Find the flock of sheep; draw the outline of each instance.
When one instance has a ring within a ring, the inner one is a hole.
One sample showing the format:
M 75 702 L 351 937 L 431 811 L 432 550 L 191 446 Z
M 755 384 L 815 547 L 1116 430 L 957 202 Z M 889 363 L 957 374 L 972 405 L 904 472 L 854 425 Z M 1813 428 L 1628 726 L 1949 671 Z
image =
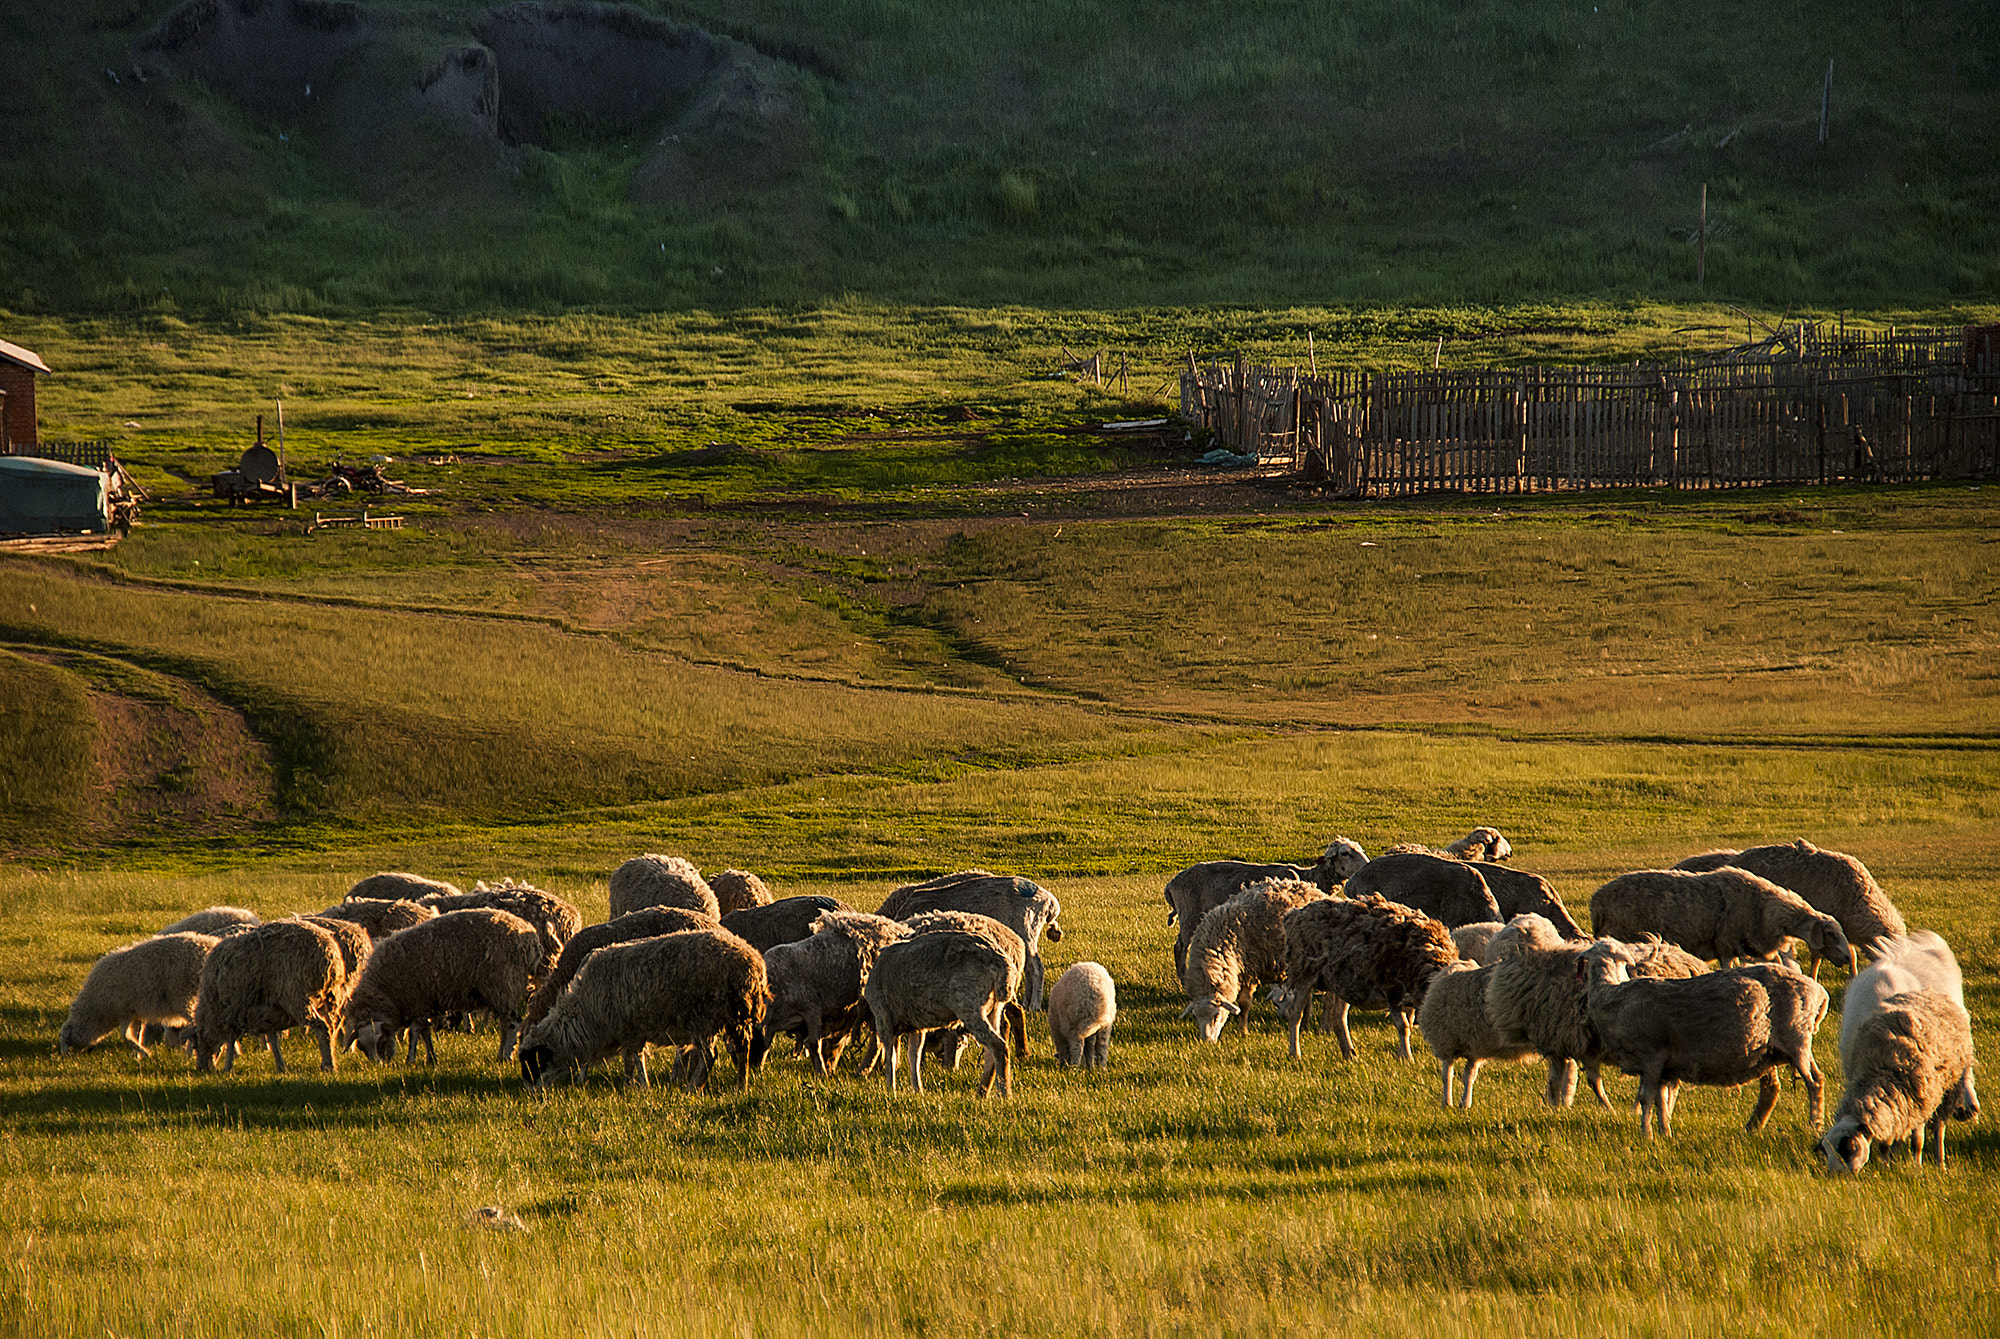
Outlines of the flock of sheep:
M 1847 1089 L 1820 1144 L 1833 1171 L 1859 1171 L 1873 1146 L 1907 1140 L 1942 1164 L 1944 1123 L 1977 1115 L 1971 1034 L 1957 962 L 1936 934 L 1908 934 L 1900 914 L 1858 860 L 1804 843 L 1705 853 L 1674 867 L 1619 875 L 1592 894 L 1588 937 L 1545 878 L 1509 866 L 1510 846 L 1497 830 L 1482 827 L 1443 850 L 1401 845 L 1374 859 L 1341 837 L 1311 866 L 1214 860 L 1180 872 L 1165 886 L 1187 1016 L 1211 1043 L 1250 1008 L 1260 984 L 1285 1014 L 1294 1058 L 1315 995 L 1323 996 L 1320 1025 L 1352 1060 L 1349 1009 L 1390 1011 L 1407 1061 L 1415 1028 L 1440 1063 L 1443 1104 L 1468 1106 L 1485 1062 L 1548 1059 L 1547 1102 L 1567 1107 L 1581 1074 L 1604 1106 L 1603 1066 L 1638 1076 L 1641 1131 L 1668 1134 L 1680 1085 L 1761 1086 L 1747 1129 L 1761 1129 L 1779 1097 L 1778 1065 L 1791 1066 L 1806 1089 L 1809 1121 L 1821 1124 L 1824 1086 L 1811 1047 L 1830 1000 L 1815 978 L 1822 959 L 1851 971 L 1838 1039 Z M 283 1033 L 302 1026 L 317 1040 L 325 1071 L 350 1047 L 381 1063 L 421 1045 L 434 1063 L 432 1026 L 491 1014 L 500 1025 L 498 1059 L 517 1061 L 528 1085 L 575 1080 L 600 1061 L 622 1058 L 627 1082 L 649 1083 L 648 1047 L 670 1048 L 674 1080 L 692 1089 L 707 1084 L 718 1039 L 733 1058 L 741 1087 L 782 1033 L 825 1075 L 860 1034 L 895 1091 L 901 1043 L 913 1088 L 927 1052 L 952 1065 L 968 1040 L 985 1052 L 979 1092 L 1011 1094 L 1012 1054 L 1026 1054 L 1026 1011 L 1044 1008 L 1059 1061 L 1085 1069 L 1105 1066 L 1117 1010 L 1115 983 L 1101 964 L 1080 961 L 1045 991 L 1040 939 L 1061 940 L 1058 899 L 1030 880 L 971 870 L 896 889 L 872 915 L 822 895 L 775 899 L 757 876 L 731 869 L 710 880 L 682 857 L 644 854 L 622 864 L 609 879 L 610 920 L 589 927 L 567 900 L 511 880 L 469 891 L 409 873 L 374 874 L 325 911 L 267 923 L 241 908 L 211 907 L 98 961 L 75 999 L 57 1043 L 67 1053 L 121 1034 L 144 1056 L 153 1037 L 191 1049 L 197 1069 L 231 1068 L 243 1038 L 266 1038 L 281 1072 Z M 1790 954 L 1794 939 L 1811 954 L 1810 974 Z
M 1603 1065 L 1637 1076 L 1641 1132 L 1668 1134 L 1681 1084 L 1761 1087 L 1745 1129 L 1761 1130 L 1779 1097 L 1778 1065 L 1791 1066 L 1806 1089 L 1809 1123 L 1822 1123 L 1824 1080 L 1811 1051 L 1830 999 L 1816 979 L 1821 959 L 1851 971 L 1838 1036 L 1847 1089 L 1820 1144 L 1833 1171 L 1859 1171 L 1874 1145 L 1906 1140 L 1944 1165 L 1944 1124 L 1977 1116 L 1973 1047 L 1959 968 L 1946 942 L 1931 932 L 1908 933 L 1901 915 L 1858 859 L 1801 842 L 1695 855 L 1671 869 L 1630 872 L 1603 884 L 1589 900 L 1594 940 L 1576 924 L 1547 880 L 1504 864 L 1512 849 L 1496 829 L 1480 828 L 1443 850 L 1402 845 L 1371 861 L 1353 842 L 1338 838 L 1312 866 L 1213 861 L 1184 870 L 1165 887 L 1170 921 L 1181 924 L 1174 957 L 1189 1001 L 1184 1012 L 1210 1042 L 1248 1009 L 1260 984 L 1287 1015 L 1293 1057 L 1314 996 L 1324 993 L 1320 1030 L 1335 1032 L 1344 1057 L 1356 1055 L 1346 1024 L 1350 1007 L 1390 1011 L 1407 1061 L 1414 1026 L 1440 1063 L 1443 1104 L 1470 1106 L 1475 1078 L 1486 1061 L 1548 1059 L 1547 1102 L 1569 1106 L 1581 1071 L 1604 1106 Z M 1802 973 L 1788 946 L 1803 941 L 1813 970 Z

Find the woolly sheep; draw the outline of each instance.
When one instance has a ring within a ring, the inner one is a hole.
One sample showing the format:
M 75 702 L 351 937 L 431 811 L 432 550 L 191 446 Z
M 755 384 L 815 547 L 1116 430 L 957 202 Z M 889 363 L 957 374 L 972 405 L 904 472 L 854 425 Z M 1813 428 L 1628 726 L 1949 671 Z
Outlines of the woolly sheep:
M 1550 882 L 1542 875 L 1489 861 L 1470 863 L 1480 874 L 1499 907 L 1502 921 L 1523 914 L 1538 914 L 1549 920 L 1565 938 L 1584 938 L 1583 932 Z
M 472 892 L 450 896 L 425 897 L 420 902 L 441 914 L 468 909 L 496 909 L 518 916 L 536 928 L 546 957 L 551 963 L 582 925 L 582 915 L 578 908 L 558 896 L 508 878 L 496 884 L 477 883 Z
M 728 869 L 708 880 L 712 891 L 717 898 L 721 913 L 725 916 L 736 911 L 771 903 L 774 899 L 770 889 L 756 874 L 744 870 Z
M 1242 1017 L 1245 1031 L 1248 1027 L 1247 1009 L 1258 984 L 1283 980 L 1285 972 L 1285 941 L 1282 923 L 1285 914 L 1325 896 L 1317 887 L 1299 880 L 1266 880 L 1248 888 L 1204 917 L 1190 945 L 1182 983 L 1189 1002 L 1181 1016 L 1193 1018 L 1204 1041 L 1217 1042 L 1230 1016 Z
M 722 927 L 747 941 L 761 953 L 780 943 L 794 942 L 811 936 L 816 919 L 829 912 L 846 912 L 854 909 L 838 899 L 829 896 L 813 895 L 791 897 L 733 912 L 722 920 Z
M 884 1057 L 888 1089 L 895 1092 L 897 1077 L 896 1043 L 907 1035 L 911 1087 L 922 1092 L 921 1069 L 924 1034 L 932 1029 L 957 1023 L 986 1050 L 986 1063 L 979 1082 L 980 1096 L 990 1095 L 997 1077 L 1001 1097 L 1011 1097 L 1012 1067 L 1002 1031 L 1004 1005 L 1018 990 L 1021 979 L 1013 961 L 986 936 L 939 928 L 884 947 L 878 955 L 863 992 Z
M 627 1083 L 650 1084 L 645 1053 L 649 1044 L 691 1048 L 675 1071 L 690 1092 L 705 1085 L 712 1065 L 713 1040 L 720 1033 L 738 1064 L 739 1088 L 748 1089 L 752 1033 L 764 1016 L 769 990 L 763 959 L 749 943 L 715 926 L 607 945 L 592 952 L 548 1013 L 527 1033 L 519 1061 L 524 1082 L 537 1088 L 553 1077 L 574 1078 L 592 1063 L 615 1052 L 623 1053 Z
M 609 878 L 609 916 L 613 918 L 651 906 L 676 906 L 701 912 L 719 920 L 722 913 L 715 893 L 695 865 L 682 857 L 656 854 L 644 854 L 625 861 Z
M 213 906 L 183 918 L 159 931 L 159 936 L 186 932 L 215 937 L 225 931 L 234 931 L 241 927 L 254 926 L 261 923 L 261 919 L 255 911 L 229 906 Z
M 533 990 L 523 1027 L 530 1027 L 544 1017 L 591 952 L 607 945 L 695 929 L 718 929 L 720 923 L 703 913 L 676 907 L 650 907 L 580 929 L 566 944 L 544 980 Z
M 487 1010 L 502 1024 L 498 1059 L 511 1056 L 519 1019 L 531 985 L 547 968 L 541 937 L 535 927 L 512 913 L 489 907 L 449 911 L 383 940 L 373 951 L 345 1008 L 343 1035 L 372 1060 L 384 1062 L 393 1058 L 396 1035 L 406 1028 L 413 1029 L 408 1058 L 413 1062 L 416 1040 L 422 1039 L 429 1063 L 436 1064 L 429 1021 L 448 1013 Z
M 1513 852 L 1510 843 L 1497 829 L 1490 826 L 1479 826 L 1471 830 L 1466 836 L 1448 844 L 1444 849 L 1447 854 L 1470 861 L 1504 862 Z
M 318 926 L 330 934 L 340 949 L 344 971 L 348 977 L 355 979 L 372 951 L 373 941 L 366 929 L 357 923 L 343 919 L 313 915 L 289 918 Z
M 1173 876 L 1164 889 L 1169 925 L 1179 924 L 1174 950 L 1176 976 L 1185 972 L 1187 947 L 1204 916 L 1252 884 L 1271 879 L 1299 880 L 1311 883 L 1329 893 L 1368 863 L 1366 853 L 1356 842 L 1337 836 L 1312 867 L 1285 863 L 1256 864 L 1235 860 L 1208 861 L 1188 868 Z
M 1477 922 L 1453 928 L 1450 933 L 1460 958 L 1474 964 L 1482 963 L 1487 948 L 1494 936 L 1504 928 L 1504 923 L 1500 921 Z
M 1852 951 L 1836 919 L 1816 910 L 1788 890 L 1747 871 L 1728 866 L 1714 871 L 1646 870 L 1622 874 L 1599 887 L 1590 899 L 1593 933 L 1629 941 L 1653 933 L 1699 957 L 1726 964 L 1737 958 L 1770 959 L 1791 936 L 1804 940 L 1815 955 L 1851 961 Z
M 904 921 L 913 937 L 934 933 L 949 932 L 969 934 L 981 938 L 1009 960 L 1017 983 L 1026 979 L 1026 948 L 1021 938 L 1011 927 L 992 917 L 977 913 L 957 910 L 940 910 L 916 914 Z M 958 1053 L 958 1042 L 968 1036 L 961 1028 L 948 1026 L 930 1031 L 933 1052 L 949 1067 L 955 1067 Z M 1016 1055 L 1028 1055 L 1024 1009 L 1019 1001 L 1010 995 L 1003 1003 L 1003 1018 L 1015 1041 Z
M 1344 890 L 1349 899 L 1373 892 L 1427 914 L 1448 927 L 1503 919 L 1498 903 L 1475 865 L 1451 857 L 1411 850 L 1393 851 L 1371 861 L 1348 880 Z
M 323 1072 L 336 1069 L 329 1030 L 337 1018 L 349 983 L 340 943 L 325 929 L 305 921 L 288 920 L 268 923 L 220 940 L 210 950 L 203 966 L 193 1028 L 197 1072 L 209 1072 L 216 1054 L 222 1053 L 225 1073 L 233 1069 L 236 1042 L 245 1035 L 263 1035 L 268 1039 L 277 1072 L 285 1072 L 279 1033 L 294 1027 L 307 1027 L 320 1044 Z
M 361 879 L 348 890 L 346 898 L 350 900 L 409 900 L 414 901 L 433 896 L 457 896 L 461 890 L 451 883 L 405 872 L 382 872 Z
M 1418 1010 L 1417 1023 L 1426 1043 L 1440 1064 L 1443 1106 L 1450 1108 L 1457 1104 L 1454 1099 L 1454 1064 L 1463 1059 L 1462 1106 L 1470 1110 L 1475 1080 L 1487 1060 L 1524 1061 L 1538 1056 L 1532 1046 L 1503 1044 L 1487 1013 L 1485 999 L 1492 968 L 1462 961 L 1451 965 L 1431 981 Z
M 96 962 L 76 996 L 58 1036 L 59 1054 L 90 1049 L 116 1031 L 144 1058 L 152 1055 L 142 1040 L 145 1024 L 155 1023 L 172 1028 L 186 1028 L 194 1017 L 204 961 L 219 941 L 215 936 L 173 931 L 107 953 Z
M 1313 900 L 1287 913 L 1282 920 L 1290 1054 L 1300 1058 L 1300 1028 L 1315 990 L 1328 992 L 1327 1006 L 1343 1057 L 1353 1059 L 1356 1053 L 1348 1028 L 1349 1008 L 1389 1009 L 1399 1030 L 1399 1058 L 1411 1059 L 1410 1029 L 1417 1009 L 1432 978 L 1458 960 L 1458 951 L 1445 927 L 1429 916 L 1374 893 L 1355 898 Z
M 958 910 L 992 917 L 1013 930 L 1021 939 L 1026 951 L 1022 1004 L 1031 1011 L 1042 1007 L 1044 1000 L 1044 968 L 1039 951 L 1044 930 L 1051 942 L 1060 942 L 1064 933 L 1058 922 L 1062 908 L 1053 893 L 1024 878 L 995 875 L 983 870 L 969 870 L 896 889 L 877 910 L 878 915 L 906 921 L 916 914 L 936 910 Z
M 1845 1089 L 1832 1123 L 1818 1143 L 1832 1173 L 1857 1173 L 1869 1160 L 1871 1142 L 1892 1143 L 1907 1138 L 1915 1139 L 1919 1161 L 1927 1142 L 1940 1169 L 1945 1166 L 1944 1132 L 1947 1121 L 1961 1110 L 1958 1101 L 1962 1078 L 1974 1065 L 1974 1051 L 1969 1017 L 1964 1009 L 1940 992 L 1916 989 L 1882 999 L 1851 1039 L 1843 1038 L 1844 1050 L 1851 1050 L 1852 1060 L 1843 1055 Z
M 1547 1104 L 1566 1108 L 1573 1101 L 1580 1066 L 1601 1106 L 1610 1106 L 1601 1082 L 1602 1043 L 1588 1016 L 1585 985 L 1578 975 L 1579 958 L 1589 941 L 1565 941 L 1545 917 L 1526 915 L 1513 918 L 1488 946 L 1487 1015 L 1502 1046 L 1538 1052 L 1548 1058 Z M 1628 967 L 1633 976 L 1669 978 L 1691 977 L 1705 972 L 1708 965 L 1672 945 L 1652 940 L 1626 945 L 1636 961 Z
M 1588 1018 L 1600 1037 L 1603 1056 L 1639 1079 L 1637 1103 L 1642 1136 L 1671 1135 L 1671 1119 L 1682 1083 L 1735 1088 L 1754 1079 L 1760 1084 L 1760 1096 L 1744 1128 L 1754 1134 L 1765 1125 L 1780 1093 L 1775 1065 L 1789 1063 L 1807 1088 L 1808 1120 L 1816 1129 L 1822 1116 L 1823 1078 L 1812 1056 L 1812 1041 L 1829 1005 L 1826 991 L 1803 974 L 1774 964 L 1759 963 L 1681 979 L 1630 979 L 1634 956 L 1618 942 L 1602 938 L 1581 953 L 1578 969 L 1585 978 Z
M 862 1019 L 865 981 L 881 948 L 910 936 L 911 927 L 899 921 L 854 911 L 824 911 L 814 923 L 814 933 L 804 939 L 773 945 L 763 955 L 772 1000 L 752 1043 L 752 1063 L 760 1063 L 777 1033 L 791 1033 L 807 1051 L 820 1076 L 832 1073 L 849 1034 Z
M 1813 908 L 1837 919 L 1850 946 L 1872 955 L 1872 944 L 1879 939 L 1892 939 L 1907 934 L 1903 917 L 1860 860 L 1844 853 L 1821 849 L 1802 839 L 1790 843 L 1759 846 L 1740 851 L 1712 851 L 1680 860 L 1675 867 L 1700 872 L 1728 866 L 1748 870 L 1798 895 Z M 1819 955 L 1814 954 L 1811 966 L 1816 975 Z
M 406 899 L 353 899 L 325 909 L 318 914 L 318 918 L 350 921 L 364 929 L 372 939 L 381 939 L 438 915 L 434 908 Z
M 1883 1001 L 1895 995 L 1918 990 L 1932 991 L 1964 1008 L 1962 973 L 1946 941 L 1931 931 L 1920 932 L 1875 942 L 1876 958 L 1869 968 L 1852 978 L 1844 994 L 1840 1033 L 1840 1048 L 1844 1073 L 1852 1072 L 1859 1063 L 1855 1051 L 1859 1034 L 1869 1018 L 1882 1011 Z M 1979 1110 L 1974 1071 L 1968 1067 L 1959 1084 L 1953 1112 L 1958 1119 L 1971 1119 Z
M 1078 962 L 1065 971 L 1049 992 L 1049 1024 L 1058 1063 L 1087 1070 L 1102 1069 L 1107 1065 L 1112 1030 L 1117 1014 L 1115 984 L 1108 970 L 1096 962 Z

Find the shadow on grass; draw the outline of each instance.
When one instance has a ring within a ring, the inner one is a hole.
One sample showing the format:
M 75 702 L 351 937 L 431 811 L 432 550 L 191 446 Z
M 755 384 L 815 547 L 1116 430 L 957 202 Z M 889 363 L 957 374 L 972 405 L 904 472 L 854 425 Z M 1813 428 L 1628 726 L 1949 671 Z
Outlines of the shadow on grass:
M 270 1131 L 419 1126 L 436 1119 L 436 1112 L 390 1100 L 406 1096 L 433 1098 L 517 1098 L 521 1092 L 519 1080 L 500 1073 L 363 1071 L 364 1079 L 320 1073 L 316 1068 L 281 1075 L 159 1075 L 160 1082 L 142 1085 L 103 1081 L 49 1081 L 30 1093 L 0 1094 L 0 1123 L 22 1134 L 79 1134 L 128 1129 L 137 1124 L 189 1124 Z

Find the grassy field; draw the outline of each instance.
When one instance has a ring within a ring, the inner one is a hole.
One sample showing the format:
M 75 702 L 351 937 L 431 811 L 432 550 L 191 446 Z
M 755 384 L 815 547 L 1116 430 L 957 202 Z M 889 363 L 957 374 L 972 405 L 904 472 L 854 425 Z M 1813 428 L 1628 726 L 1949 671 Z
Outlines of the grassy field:
M 1224 855 L 1301 859 L 1331 839 L 1440 841 L 1491 821 L 1579 912 L 1601 880 L 1710 847 L 1803 837 L 1862 856 L 1909 917 L 1957 947 L 1983 1053 L 2000 1003 L 2000 803 L 1994 485 L 1344 503 L 1192 473 L 1183 455 L 1108 455 L 1077 427 L 1121 403 L 1045 374 L 1061 343 L 1240 339 L 1282 353 L 1309 327 L 1354 361 L 1405 359 L 1450 313 L 1407 315 L 1340 345 L 1336 312 L 1059 317 L 866 310 L 797 315 L 797 334 L 754 339 L 746 317 L 444 326 L 46 322 L 46 415 L 77 436 L 133 420 L 120 445 L 157 494 L 147 523 L 111 552 L 0 568 L 0 1330 L 25 1334 L 1298 1332 L 1935 1333 L 1991 1329 L 2000 1151 L 1990 1119 L 1952 1129 L 1950 1171 L 1879 1162 L 1850 1184 L 1826 1177 L 1793 1084 L 1761 1137 L 1741 1133 L 1748 1092 L 1689 1091 L 1672 1141 L 1640 1142 L 1626 1078 L 1610 1080 L 1618 1110 L 1545 1110 L 1538 1069 L 1490 1068 L 1471 1115 L 1439 1107 L 1434 1065 L 1397 1063 L 1386 1019 L 1360 1015 L 1353 1063 L 1317 1037 L 1294 1063 L 1272 1012 L 1211 1048 L 1182 1021 L 1160 888 L 1184 864 Z M 915 1096 L 777 1055 L 742 1094 L 588 1088 L 532 1098 L 491 1055 L 492 1033 L 443 1039 L 439 1067 L 272 1071 L 267 1054 L 200 1078 L 181 1055 L 52 1054 L 66 1005 L 96 957 L 207 904 L 314 911 L 377 868 L 532 881 L 603 917 L 608 871 L 650 849 L 871 908 L 906 879 L 979 864 L 1037 878 L 1065 907 L 1049 968 L 1096 959 L 1117 977 L 1122 1012 L 1108 1072 L 1060 1072 L 1042 1032 L 1008 1102 L 979 1102 L 963 1070 Z M 244 416 L 283 382 L 294 457 L 451 455 L 402 532 L 301 534 L 297 516 L 200 508 L 194 480 L 241 449 Z M 1509 309 L 1479 356 L 1547 341 L 1629 357 L 1721 314 L 1577 308 L 1565 335 Z M 730 385 L 656 384 L 647 342 L 688 343 L 700 328 L 742 350 Z M 461 394 L 486 352 L 506 345 L 503 408 Z M 1192 491 L 1160 515 L 1109 500 L 1142 483 Z M 468 1224 L 493 1203 L 521 1216 L 523 1235 Z M 889 335 L 923 376 L 893 376 Z M 1817 1055 L 1839 1084 L 1832 1030 Z

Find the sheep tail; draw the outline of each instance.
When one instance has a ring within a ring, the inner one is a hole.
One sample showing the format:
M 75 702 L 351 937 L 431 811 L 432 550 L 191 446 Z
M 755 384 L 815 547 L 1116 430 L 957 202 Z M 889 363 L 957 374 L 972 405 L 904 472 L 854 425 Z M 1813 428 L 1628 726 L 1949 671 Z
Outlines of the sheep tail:
M 1025 1011 L 1019 1002 L 1010 1000 L 1003 1007 L 1005 1028 L 1012 1032 L 1017 1056 L 1026 1058 L 1029 1053 L 1026 1037 L 1026 1022 Z

